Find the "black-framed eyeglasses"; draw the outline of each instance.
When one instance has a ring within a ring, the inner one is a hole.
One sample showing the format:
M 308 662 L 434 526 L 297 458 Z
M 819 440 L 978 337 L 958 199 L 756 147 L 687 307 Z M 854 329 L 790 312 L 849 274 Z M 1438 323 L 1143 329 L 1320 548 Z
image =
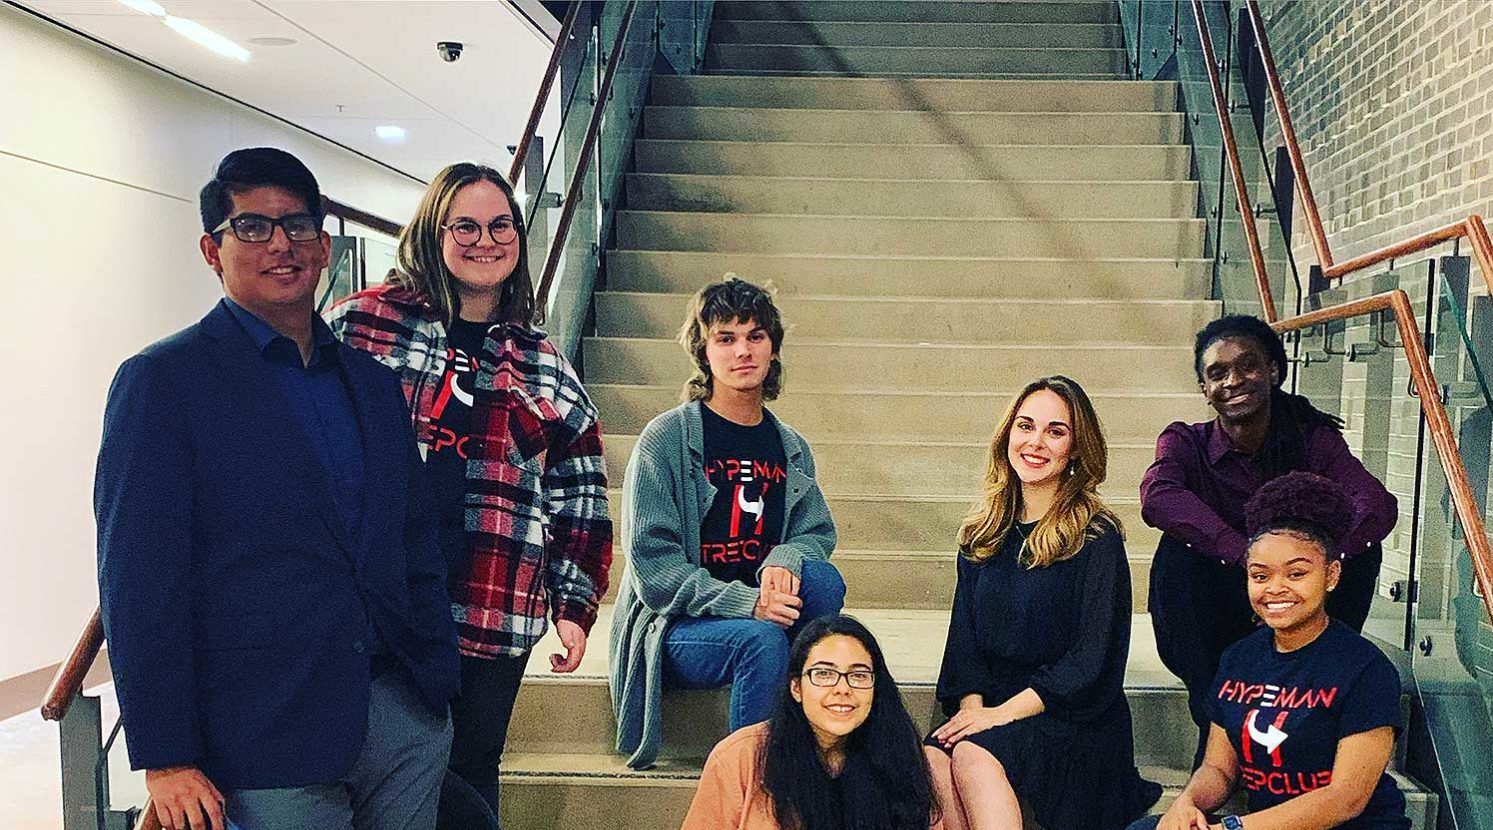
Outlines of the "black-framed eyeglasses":
M 254 213 L 245 213 L 230 217 L 210 232 L 215 235 L 231 229 L 233 234 L 239 241 L 247 243 L 261 243 L 269 241 L 276 227 L 281 227 L 291 242 L 311 242 L 320 238 L 322 227 L 322 219 L 312 214 L 303 213 L 286 215 L 277 219 Z
M 454 222 L 441 226 L 441 228 L 451 234 L 453 241 L 462 246 L 474 246 L 480 244 L 484 227 L 473 219 L 460 219 Z M 485 227 L 495 244 L 502 245 L 513 242 L 517 235 L 516 224 L 512 218 L 504 216 L 496 218 Z
M 855 669 L 845 672 L 826 667 L 814 667 L 808 669 L 803 673 L 812 685 L 827 688 L 837 686 L 843 676 L 851 689 L 865 690 L 873 688 L 875 684 L 875 672 L 869 669 Z

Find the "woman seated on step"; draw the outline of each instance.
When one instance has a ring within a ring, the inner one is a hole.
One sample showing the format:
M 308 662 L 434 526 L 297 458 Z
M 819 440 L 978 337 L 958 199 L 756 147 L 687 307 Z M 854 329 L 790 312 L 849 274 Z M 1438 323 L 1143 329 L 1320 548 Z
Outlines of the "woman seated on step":
M 936 695 L 950 719 L 928 736 L 926 749 L 949 829 L 1021 828 L 1023 804 L 1046 830 L 1111 830 L 1124 827 L 1158 799 L 1161 787 L 1141 779 L 1134 762 L 1131 716 L 1123 687 L 1131 628 L 1131 587 L 1121 525 L 1096 492 L 1106 476 L 1106 445 L 1097 416 L 1080 384 L 1061 375 L 1032 381 L 1009 406 L 992 441 L 982 496 L 961 527 L 956 592 Z
M 1351 532 L 1355 514 L 1341 487 L 1331 480 L 1306 472 L 1291 472 L 1266 483 L 1245 506 L 1249 534 L 1246 570 L 1249 602 L 1265 625 L 1224 651 L 1209 699 L 1212 721 L 1203 762 L 1166 814 L 1137 821 L 1130 830 L 1328 830 L 1404 830 L 1409 827 L 1403 796 L 1387 772 L 1400 715 L 1400 676 L 1385 654 L 1346 624 L 1328 616 L 1327 597 L 1340 586 L 1344 568 L 1340 553 Z M 1247 796 L 1249 815 L 1209 818 L 1241 784 Z
M 844 615 L 821 618 L 807 624 L 794 641 L 776 709 L 770 721 L 742 728 L 718 743 L 708 759 L 697 792 L 683 826 L 685 830 L 843 830 L 925 830 L 942 828 L 928 766 L 920 748 L 919 731 L 909 714 L 874 637 L 858 620 Z

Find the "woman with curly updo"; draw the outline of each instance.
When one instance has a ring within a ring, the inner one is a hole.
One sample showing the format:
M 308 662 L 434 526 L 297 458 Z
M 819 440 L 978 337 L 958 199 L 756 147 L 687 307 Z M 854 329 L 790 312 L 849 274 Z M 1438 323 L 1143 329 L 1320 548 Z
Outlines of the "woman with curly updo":
M 1245 506 L 1250 535 L 1246 566 L 1249 602 L 1265 625 L 1225 651 L 1209 699 L 1211 725 L 1204 760 L 1172 807 L 1162 816 L 1138 821 L 1130 830 L 1241 830 L 1405 830 L 1405 799 L 1386 772 L 1399 722 L 1400 681 L 1395 668 L 1380 650 L 1346 624 L 1328 616 L 1327 597 L 1339 588 L 1343 567 L 1339 553 L 1354 516 L 1341 488 L 1328 478 L 1296 471 L 1267 482 Z M 1245 816 L 1209 817 L 1237 786 L 1245 791 L 1250 812 Z

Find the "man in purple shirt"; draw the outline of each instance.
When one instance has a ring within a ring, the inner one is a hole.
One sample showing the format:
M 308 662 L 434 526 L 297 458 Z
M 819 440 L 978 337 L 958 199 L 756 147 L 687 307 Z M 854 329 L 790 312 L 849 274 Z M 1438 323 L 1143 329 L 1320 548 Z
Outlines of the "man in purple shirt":
M 1256 624 L 1247 596 L 1243 565 L 1248 541 L 1244 531 L 1244 504 L 1266 481 L 1294 469 L 1314 473 L 1338 482 L 1354 510 L 1342 551 L 1335 552 L 1344 560 L 1342 579 L 1326 605 L 1329 614 L 1360 631 L 1369 612 L 1382 557 L 1380 544 L 1397 522 L 1397 500 L 1351 453 L 1341 433 L 1342 420 L 1316 408 L 1305 398 L 1281 390 L 1288 364 L 1282 341 L 1266 322 L 1252 316 L 1228 315 L 1199 331 L 1195 344 L 1195 367 L 1201 391 L 1218 417 L 1202 424 L 1171 423 L 1158 438 L 1156 458 L 1141 482 L 1142 518 L 1163 533 L 1151 569 L 1149 606 L 1161 659 L 1188 689 L 1191 714 L 1200 731 L 1194 768 L 1200 760 L 1209 725 L 1205 701 L 1224 649 L 1253 630 Z

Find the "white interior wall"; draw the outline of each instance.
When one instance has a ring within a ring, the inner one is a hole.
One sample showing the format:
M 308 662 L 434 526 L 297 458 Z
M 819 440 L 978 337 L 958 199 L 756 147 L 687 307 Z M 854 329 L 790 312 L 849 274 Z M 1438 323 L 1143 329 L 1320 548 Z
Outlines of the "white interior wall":
M 0 4 L 0 294 L 4 299 L 6 381 L 0 394 L 0 644 L 0 681 L 62 660 L 97 602 L 91 489 L 105 395 L 117 364 L 143 346 L 200 318 L 221 294 L 215 277 L 200 260 L 196 193 L 223 154 L 238 147 L 268 145 L 285 148 L 303 158 L 331 197 L 398 222 L 411 215 L 422 185 L 334 145 L 152 69 Z

